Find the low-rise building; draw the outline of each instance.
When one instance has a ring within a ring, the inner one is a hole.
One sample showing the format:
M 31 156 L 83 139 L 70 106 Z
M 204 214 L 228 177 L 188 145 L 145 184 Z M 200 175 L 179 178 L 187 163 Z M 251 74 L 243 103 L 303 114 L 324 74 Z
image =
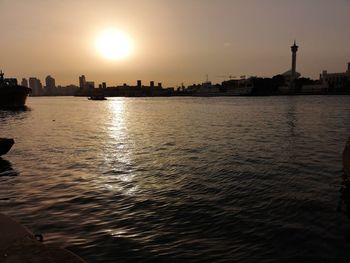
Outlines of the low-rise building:
M 325 69 L 320 75 L 320 80 L 322 84 L 324 84 L 329 92 L 342 92 L 346 91 L 350 92 L 350 63 L 348 63 L 348 67 L 346 72 L 336 73 L 328 73 Z

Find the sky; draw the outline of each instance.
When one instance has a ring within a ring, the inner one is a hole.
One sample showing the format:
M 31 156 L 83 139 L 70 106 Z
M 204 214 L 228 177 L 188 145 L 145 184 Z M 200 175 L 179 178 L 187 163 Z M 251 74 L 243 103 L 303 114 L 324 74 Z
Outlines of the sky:
M 31 76 L 38 77 L 43 81 L 47 75 L 53 76 L 59 85 L 78 84 L 79 75 L 85 74 L 88 79 L 99 83 L 106 80 L 108 87 L 125 83 L 133 84 L 140 78 L 145 84 L 152 80 L 168 86 L 188 85 L 205 81 L 207 73 L 211 82 L 218 83 L 232 76 L 256 76 L 269 77 L 289 70 L 291 66 L 291 54 L 290 47 L 296 38 L 299 49 L 297 57 L 297 71 L 305 77 L 317 78 L 322 70 L 333 72 L 345 72 L 350 58 L 350 0 L 172 0 L 13 0 L 0 0 L 1 39 L 0 44 L 0 67 L 8 77 L 27 78 Z M 127 35 L 133 43 L 133 49 L 129 57 L 121 60 L 109 60 L 103 57 L 97 52 L 95 43 L 99 33 L 112 28 Z

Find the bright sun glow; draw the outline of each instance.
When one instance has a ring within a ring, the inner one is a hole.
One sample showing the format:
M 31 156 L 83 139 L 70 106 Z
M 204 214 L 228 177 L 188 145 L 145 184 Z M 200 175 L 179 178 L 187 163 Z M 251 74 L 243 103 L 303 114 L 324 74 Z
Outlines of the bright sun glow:
M 126 58 L 131 54 L 132 48 L 132 42 L 127 36 L 120 32 L 113 30 L 107 30 L 109 31 L 105 31 L 99 35 L 96 41 L 96 47 L 98 52 L 104 57 L 111 60 L 118 60 Z

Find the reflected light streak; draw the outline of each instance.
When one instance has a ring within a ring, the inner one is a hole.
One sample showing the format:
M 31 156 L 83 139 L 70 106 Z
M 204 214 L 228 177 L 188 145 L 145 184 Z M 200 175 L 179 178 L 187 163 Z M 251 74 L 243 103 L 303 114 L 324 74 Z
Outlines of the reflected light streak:
M 104 185 L 105 189 L 122 193 L 124 195 L 135 195 L 137 192 L 139 187 L 135 183 L 135 174 L 133 171 L 133 160 L 131 156 L 132 152 L 132 141 L 128 134 L 128 130 L 126 126 L 126 120 L 125 99 L 121 99 L 112 99 L 108 101 L 108 117 L 107 132 L 108 136 L 106 139 L 106 146 L 103 152 L 104 172 L 108 179 L 108 182 L 105 181 Z

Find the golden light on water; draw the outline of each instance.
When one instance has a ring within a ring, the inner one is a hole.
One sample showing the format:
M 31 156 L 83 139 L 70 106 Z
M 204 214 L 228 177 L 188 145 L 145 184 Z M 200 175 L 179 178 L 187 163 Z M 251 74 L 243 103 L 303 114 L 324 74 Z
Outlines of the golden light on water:
M 119 31 L 113 29 L 109 29 L 104 31 L 97 36 L 96 43 L 96 49 L 99 54 L 106 59 L 111 60 L 120 60 L 128 58 L 131 54 L 133 50 L 133 45 L 132 41 L 129 36 Z
M 95 180 L 99 185 L 103 185 L 105 189 L 111 192 L 115 192 L 127 196 L 132 196 L 137 194 L 139 190 L 139 185 L 137 184 L 136 175 L 134 172 L 128 171 L 128 167 L 134 167 L 134 160 L 132 148 L 133 140 L 130 138 L 128 128 L 126 122 L 126 103 L 124 99 L 118 98 L 108 100 L 106 116 L 108 116 L 105 123 L 107 128 L 106 145 L 100 154 L 105 164 L 100 168 L 103 173 L 106 166 L 112 168 L 112 175 L 98 178 Z M 122 172 L 123 170 L 127 172 Z

